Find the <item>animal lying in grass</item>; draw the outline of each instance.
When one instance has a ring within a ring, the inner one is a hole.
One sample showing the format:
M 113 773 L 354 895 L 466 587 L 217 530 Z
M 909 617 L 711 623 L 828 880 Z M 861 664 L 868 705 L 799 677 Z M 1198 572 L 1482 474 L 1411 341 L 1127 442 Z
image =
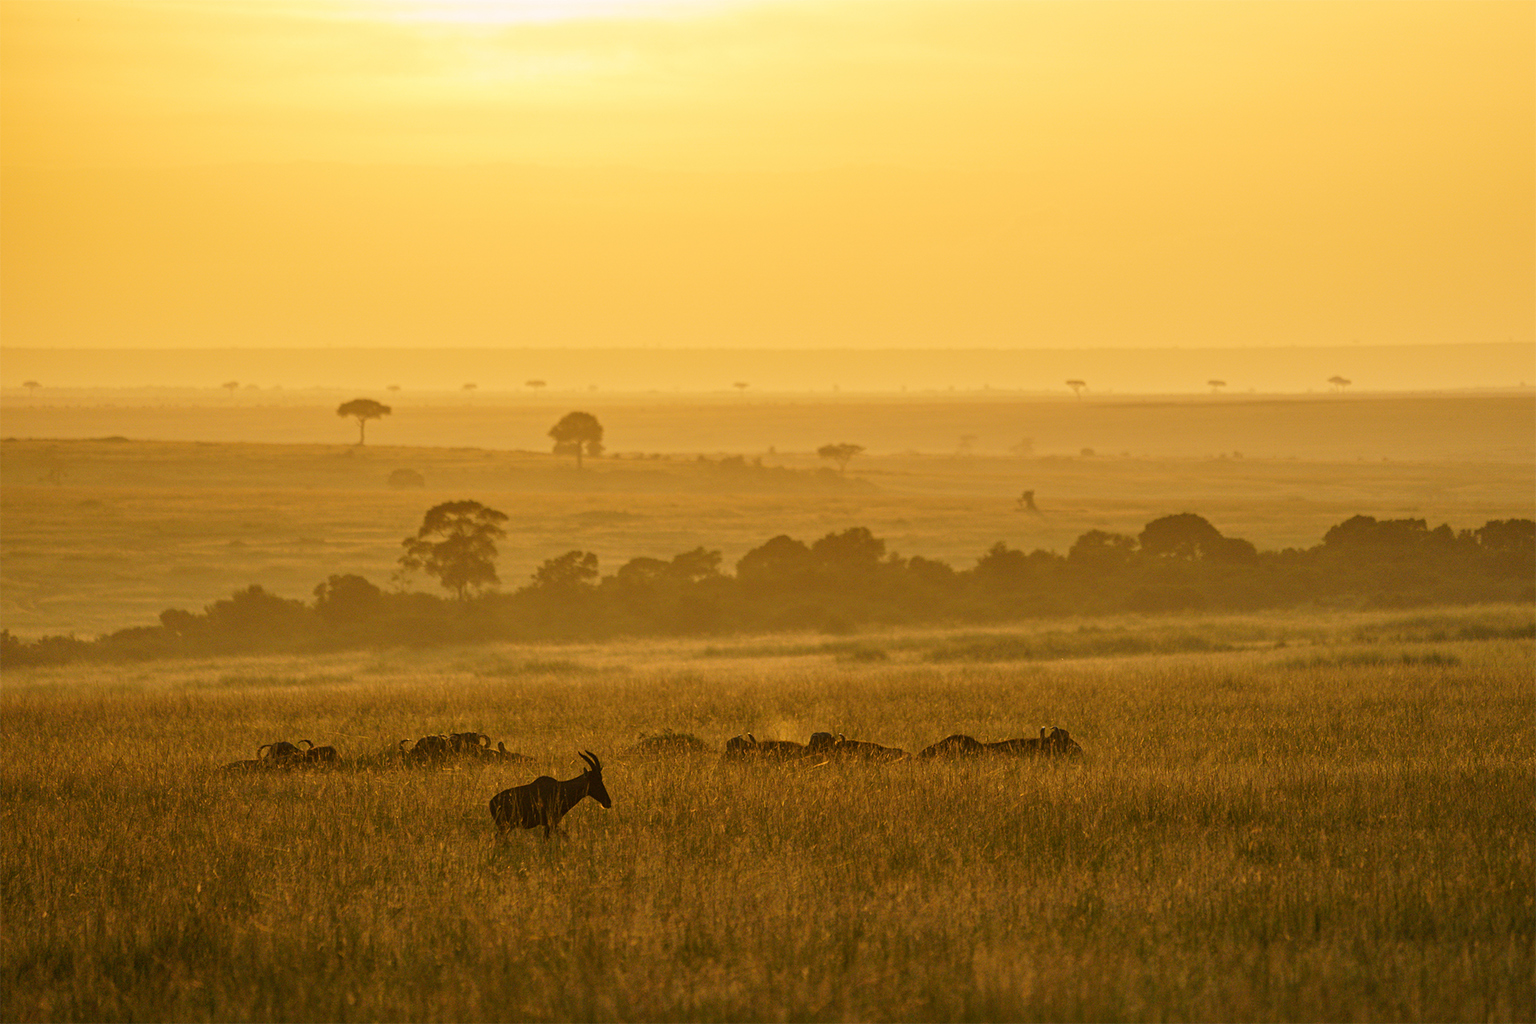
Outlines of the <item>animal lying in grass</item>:
M 922 759 L 967 757 L 993 755 L 1007 755 L 1021 757 L 1058 757 L 1077 758 L 1082 756 L 1082 749 L 1070 736 L 1067 731 L 1058 727 L 1041 727 L 1039 736 L 985 743 L 963 734 L 952 735 L 920 751 L 915 757 Z
M 578 777 L 563 782 L 544 775 L 527 784 L 502 791 L 490 800 L 490 812 L 497 828 L 499 838 L 504 838 L 514 828 L 531 829 L 542 825 L 546 841 L 567 812 L 577 803 L 589 796 L 605 808 L 611 808 L 612 802 L 602 779 L 602 765 L 595 754 L 582 751 L 581 756 L 589 767 Z

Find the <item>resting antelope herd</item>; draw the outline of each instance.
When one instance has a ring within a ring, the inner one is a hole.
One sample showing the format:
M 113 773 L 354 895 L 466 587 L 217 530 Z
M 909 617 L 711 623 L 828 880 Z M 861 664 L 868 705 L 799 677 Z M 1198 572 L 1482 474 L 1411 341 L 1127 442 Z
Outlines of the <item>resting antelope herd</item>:
M 984 742 L 963 734 L 953 734 L 911 755 L 902 749 L 826 731 L 813 733 L 807 744 L 792 740 L 758 739 L 750 732 L 726 740 L 721 760 L 726 763 L 807 763 L 817 766 L 840 762 L 879 762 L 949 760 L 987 757 L 1080 759 L 1084 751 L 1064 728 L 1040 727 L 1038 735 Z M 602 763 L 594 752 L 579 752 L 587 767 L 579 776 L 562 781 L 546 776 L 498 792 L 490 801 L 489 808 L 498 839 L 505 840 L 514 829 L 543 828 L 546 841 L 556 831 L 565 834 L 559 822 L 577 804 L 588 796 L 606 809 L 613 805 L 602 775 Z M 466 762 L 512 765 L 536 763 L 532 757 L 509 751 L 501 740 L 492 749 L 489 735 L 475 731 L 426 735 L 414 741 L 402 738 L 392 756 L 405 766 L 444 766 Z M 342 766 L 342 760 L 335 746 L 318 746 L 306 738 L 297 744 L 282 740 L 259 745 L 256 758 L 225 764 L 226 773 Z M 655 737 L 645 737 L 625 753 L 637 757 L 683 757 L 708 751 L 707 745 L 691 735 L 667 732 Z

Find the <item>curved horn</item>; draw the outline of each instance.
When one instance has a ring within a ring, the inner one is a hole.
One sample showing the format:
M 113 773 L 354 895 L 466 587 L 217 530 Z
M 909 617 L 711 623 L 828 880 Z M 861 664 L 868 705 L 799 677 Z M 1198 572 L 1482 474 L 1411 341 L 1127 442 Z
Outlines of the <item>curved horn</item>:
M 479 733 L 477 736 L 479 745 L 483 748 L 490 748 L 491 739 L 488 734 Z
M 402 753 L 405 752 L 407 746 L 411 741 L 408 739 L 403 739 L 399 741 L 398 748 Z
M 257 758 L 259 759 L 264 756 L 262 752 L 270 748 L 274 744 L 268 743 L 262 745 L 257 748 Z
M 746 735 L 747 740 L 749 741 L 749 745 L 756 746 L 758 742 L 755 738 L 755 736 L 749 732 Z
M 602 766 L 597 756 L 589 751 L 583 751 L 581 754 L 583 758 L 590 766 L 593 772 L 600 772 Z
M 306 739 L 301 739 L 298 743 L 308 744 L 309 748 L 313 749 L 315 745 L 314 745 L 312 740 Z

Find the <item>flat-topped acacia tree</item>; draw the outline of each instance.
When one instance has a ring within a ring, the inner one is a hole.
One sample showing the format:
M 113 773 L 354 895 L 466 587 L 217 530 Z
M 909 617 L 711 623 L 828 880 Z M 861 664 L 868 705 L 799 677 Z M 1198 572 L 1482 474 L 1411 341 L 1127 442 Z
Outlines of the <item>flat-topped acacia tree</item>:
M 364 431 L 367 420 L 380 418 L 391 413 L 392 409 L 388 406 L 371 399 L 359 398 L 341 404 L 337 410 L 337 415 L 343 417 L 352 417 L 358 419 L 360 430 L 358 445 L 364 445 Z

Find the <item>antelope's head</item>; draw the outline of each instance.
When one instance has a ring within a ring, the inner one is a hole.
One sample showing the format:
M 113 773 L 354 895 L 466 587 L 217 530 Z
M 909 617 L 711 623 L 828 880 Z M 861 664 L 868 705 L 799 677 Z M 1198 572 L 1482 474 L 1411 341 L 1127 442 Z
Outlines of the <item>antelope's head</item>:
M 584 774 L 588 784 L 588 794 L 604 808 L 611 808 L 612 804 L 611 798 L 603 782 L 602 775 L 602 766 L 596 755 L 588 751 L 581 752 L 581 756 L 588 766 Z

